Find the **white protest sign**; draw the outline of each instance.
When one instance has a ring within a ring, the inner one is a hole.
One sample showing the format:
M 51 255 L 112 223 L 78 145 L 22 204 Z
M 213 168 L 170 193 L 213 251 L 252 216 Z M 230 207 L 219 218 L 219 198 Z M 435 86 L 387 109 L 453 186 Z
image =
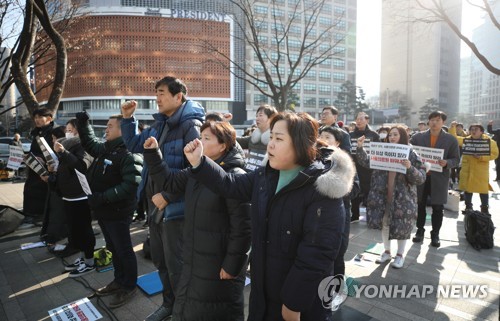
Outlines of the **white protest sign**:
M 100 320 L 102 316 L 95 306 L 90 302 L 88 298 L 84 298 L 64 305 L 54 309 L 48 311 L 50 318 L 54 321 L 84 321 L 82 320 L 90 321 Z
M 371 142 L 370 161 L 370 168 L 379 170 L 392 171 L 401 173 L 406 174 L 407 168 L 403 165 L 401 163 L 403 160 L 408 159 L 409 152 L 410 150 L 410 146 L 401 144 L 387 143 Z
M 371 139 L 367 138 L 365 138 L 363 145 L 363 147 L 368 155 L 370 155 L 371 141 Z M 357 144 L 357 138 L 351 138 L 351 154 L 356 154 Z
M 75 169 L 76 174 L 79 181 L 81 185 L 83 192 L 87 195 L 91 195 L 92 193 L 89 185 L 85 175 L 77 170 Z
M 431 166 L 430 170 L 433 171 L 437 172 L 441 172 L 443 171 L 441 165 L 439 165 L 438 161 L 443 159 L 444 155 L 444 149 L 433 148 L 418 146 L 413 146 L 413 148 L 417 154 L 421 157 L 424 163 L 429 163 Z
M 11 145 L 10 147 L 9 145 L 9 157 L 7 167 L 8 168 L 15 170 L 19 169 L 23 161 L 24 157 L 24 152 L 21 146 L 15 146 Z

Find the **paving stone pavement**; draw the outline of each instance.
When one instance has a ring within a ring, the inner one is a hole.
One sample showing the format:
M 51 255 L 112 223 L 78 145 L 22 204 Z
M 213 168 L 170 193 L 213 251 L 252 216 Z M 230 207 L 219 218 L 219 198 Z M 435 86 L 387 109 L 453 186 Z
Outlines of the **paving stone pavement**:
M 430 227 L 422 244 L 407 243 L 404 268 L 398 270 L 391 268 L 389 264 L 374 264 L 376 255 L 362 252 L 372 243 L 381 243 L 380 231 L 368 229 L 365 222 L 352 223 L 349 247 L 345 257 L 347 273 L 363 286 L 390 285 L 411 287 L 416 284 L 421 290 L 424 285 L 433 287 L 435 292 L 419 299 L 415 294 L 410 298 L 399 298 L 373 297 L 374 291 L 362 292 L 359 298 L 349 297 L 341 308 L 333 317 L 337 320 L 499 320 L 500 276 L 499 266 L 500 250 L 499 228 L 495 232 L 495 248 L 488 250 L 475 251 L 464 237 L 463 214 L 446 210 L 441 235 L 441 248 L 430 247 Z M 0 320 L 50 320 L 48 310 L 88 296 L 93 292 L 89 287 L 94 289 L 105 285 L 111 281 L 113 272 L 91 273 L 78 279 L 70 279 L 63 271 L 63 261 L 48 252 L 45 247 L 21 251 L 20 244 L 38 241 L 39 228 L 15 232 L 0 238 Z M 104 306 L 110 301 L 107 297 L 99 301 L 95 297 L 90 300 L 104 316 L 102 320 L 142 320 L 161 304 L 161 295 L 149 297 L 139 291 L 131 302 L 112 311 L 116 319 L 107 314 Z M 487 285 L 487 296 L 483 298 L 443 298 L 436 295 L 436 285 Z M 142 228 L 142 224 L 133 224 L 130 229 L 138 260 L 139 275 L 155 271 L 153 264 L 142 256 L 142 243 L 148 232 Z M 18 208 L 22 207 L 22 183 L 0 183 L 0 204 L 6 204 Z M 500 227 L 500 182 L 491 182 L 495 190 L 490 196 L 490 210 L 495 226 Z M 373 261 L 363 261 L 364 266 L 359 265 L 352 259 L 359 253 L 363 253 L 363 257 Z M 248 301 L 249 285 L 245 289 L 246 306 Z M 103 245 L 102 234 L 97 234 L 98 243 Z M 474 195 L 474 203 L 479 205 L 479 197 Z M 66 259 L 70 262 L 76 255 Z

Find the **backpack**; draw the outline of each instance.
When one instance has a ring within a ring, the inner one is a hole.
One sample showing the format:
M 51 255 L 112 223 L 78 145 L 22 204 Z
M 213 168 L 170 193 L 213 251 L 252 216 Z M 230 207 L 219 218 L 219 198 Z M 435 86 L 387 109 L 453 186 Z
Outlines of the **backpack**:
M 106 266 L 112 263 L 112 253 L 104 247 L 94 251 L 94 257 L 95 263 L 98 268 Z
M 495 228 L 491 218 L 492 215 L 478 211 L 469 210 L 464 213 L 464 221 L 465 233 L 467 241 L 470 243 L 473 248 L 479 251 L 481 249 L 492 249 L 494 244 L 493 240 L 493 236 Z
M 21 211 L 19 211 L 9 206 L 5 205 L 0 205 L 0 236 L 3 236 L 12 232 L 16 230 L 21 224 L 24 218 Z

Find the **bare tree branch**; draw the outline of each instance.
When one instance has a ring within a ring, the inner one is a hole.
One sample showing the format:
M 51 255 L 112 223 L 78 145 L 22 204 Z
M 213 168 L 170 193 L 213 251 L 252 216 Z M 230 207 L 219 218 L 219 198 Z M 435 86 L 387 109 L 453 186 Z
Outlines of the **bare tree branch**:
M 259 69 L 245 65 L 245 61 L 236 61 L 230 57 L 230 53 L 222 51 L 209 39 L 200 39 L 203 49 L 212 56 L 206 60 L 227 68 L 235 76 L 253 86 L 262 94 L 272 99 L 277 109 L 282 110 L 287 109 L 287 101 L 291 91 L 308 73 L 312 68 L 332 59 L 345 56 L 344 52 L 335 48 L 345 39 L 344 29 L 342 38 L 335 37 L 335 30 L 341 26 L 343 16 L 337 16 L 334 21 L 327 24 L 318 20 L 327 0 L 319 0 L 311 3 L 301 0 L 294 3 L 285 14 L 280 3 L 271 0 L 266 10 L 270 10 L 270 15 L 258 13 L 253 1 L 247 0 L 228 0 L 241 11 L 241 16 L 234 15 L 234 25 L 243 33 L 242 38 L 251 49 Z M 266 32 L 268 27 L 272 28 L 270 33 Z M 264 32 L 261 27 L 267 27 Z M 296 26 L 301 26 L 299 31 Z M 266 39 L 269 34 L 271 39 Z
M 429 17 L 417 19 L 419 21 L 430 23 L 439 22 L 445 22 L 456 35 L 470 48 L 473 53 L 489 71 L 497 75 L 500 75 L 500 68 L 494 66 L 488 58 L 484 56 L 473 41 L 472 41 L 462 33 L 460 29 L 452 20 L 447 13 L 443 5 L 441 0 L 432 0 L 432 6 L 425 6 L 421 0 L 416 0 L 416 3 L 423 9 L 427 11 L 431 14 Z M 487 12 L 489 17 L 495 26 L 500 30 L 500 25 L 497 19 L 495 18 L 487 0 L 483 0 L 484 7 L 471 3 L 469 0 L 468 3 Z

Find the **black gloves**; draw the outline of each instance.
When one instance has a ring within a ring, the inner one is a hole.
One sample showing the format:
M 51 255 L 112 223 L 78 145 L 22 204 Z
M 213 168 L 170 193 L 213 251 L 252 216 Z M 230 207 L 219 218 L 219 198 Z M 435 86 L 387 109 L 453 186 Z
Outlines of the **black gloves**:
M 78 122 L 83 123 L 87 122 L 89 119 L 89 114 L 85 111 L 81 111 L 83 112 L 77 112 L 75 116 L 78 121 Z
M 94 210 L 101 207 L 107 203 L 107 201 L 103 193 L 96 192 L 88 196 L 88 201 L 90 209 Z

